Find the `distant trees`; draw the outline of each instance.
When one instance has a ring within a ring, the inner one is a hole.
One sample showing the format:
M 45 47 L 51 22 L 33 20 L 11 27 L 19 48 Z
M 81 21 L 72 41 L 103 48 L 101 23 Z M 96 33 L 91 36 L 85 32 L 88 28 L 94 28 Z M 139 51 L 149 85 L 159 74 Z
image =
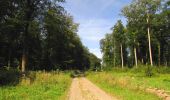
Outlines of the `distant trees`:
M 118 21 L 113 28 L 113 39 L 112 37 L 113 41 L 117 41 L 117 43 L 120 47 L 120 51 L 121 63 L 122 69 L 124 66 L 124 51 L 123 53 L 125 46 L 126 38 L 125 33 L 125 29 L 121 21 L 122 20 L 118 20 Z
M 91 65 L 90 70 L 95 71 L 97 71 L 102 70 L 101 63 L 101 59 L 97 58 L 94 54 L 91 53 L 89 56 L 90 58 L 90 67 Z
M 126 44 L 125 46 L 126 42 L 126 32 L 124 27 L 121 21 L 122 20 L 118 20 L 118 21 L 112 29 L 113 30 L 112 34 L 106 34 L 105 38 L 100 41 L 100 44 L 101 50 L 103 53 L 103 64 L 106 66 L 117 66 L 121 65 L 122 69 L 123 68 L 125 63 L 127 63 L 126 56 L 127 58 Z
M 114 51 L 113 50 L 115 45 L 113 45 L 112 40 L 113 40 L 111 34 L 106 34 L 104 39 L 100 40 L 100 47 L 102 54 L 103 52 L 103 56 L 102 59 L 103 57 L 103 62 L 104 66 L 109 66 L 114 64 L 115 66 L 116 61 L 114 60 L 117 60 L 112 58 L 117 56 L 116 55 Z M 113 59 L 113 63 L 112 61 Z
M 74 23 L 72 18 L 65 10 L 60 4 L 65 1 L 63 0 L 15 0 L 1 0 L 0 3 L 0 61 L 0 67 L 8 66 L 9 67 L 19 68 L 23 73 L 26 70 L 52 70 L 59 69 L 63 70 L 70 69 L 78 69 L 83 70 L 88 69 L 93 65 L 91 59 L 91 54 L 83 45 L 78 35 L 77 34 L 78 24 Z M 99 60 L 97 57 L 93 57 L 95 60 Z
M 107 63 L 114 62 L 116 61 L 120 63 L 117 65 L 127 65 L 131 66 L 134 65 L 137 67 L 139 63 L 142 64 L 146 64 L 150 63 L 151 67 L 153 65 L 158 65 L 169 66 L 170 64 L 170 49 L 169 51 L 170 45 L 169 20 L 169 15 L 168 17 L 169 12 L 170 2 L 167 0 L 163 1 L 159 0 L 134 0 L 131 4 L 127 6 L 122 9 L 122 15 L 124 15 L 127 19 L 127 23 L 126 28 L 118 28 L 116 27 L 120 21 L 117 22 L 113 28 L 113 32 L 111 34 L 107 34 L 104 39 L 101 40 L 101 50 L 103 53 L 103 58 L 104 64 Z M 110 62 L 106 62 L 105 57 L 108 56 L 115 55 L 115 51 L 120 51 L 117 53 L 123 57 L 118 57 L 114 56 L 106 60 Z M 108 35 L 113 36 L 110 39 L 109 43 L 104 43 L 103 41 L 108 39 Z M 122 42 L 123 44 L 122 48 L 126 48 L 121 52 L 121 48 L 115 45 L 119 45 L 121 47 Z M 107 46 L 107 44 L 112 44 L 107 48 L 109 49 L 106 49 L 102 48 Z M 119 62 L 119 61 L 123 62 L 123 60 L 129 61 L 123 64 Z M 120 29 L 122 32 L 122 34 L 120 34 Z M 116 64 L 112 64 L 113 67 Z M 105 53 L 106 51 L 110 53 Z

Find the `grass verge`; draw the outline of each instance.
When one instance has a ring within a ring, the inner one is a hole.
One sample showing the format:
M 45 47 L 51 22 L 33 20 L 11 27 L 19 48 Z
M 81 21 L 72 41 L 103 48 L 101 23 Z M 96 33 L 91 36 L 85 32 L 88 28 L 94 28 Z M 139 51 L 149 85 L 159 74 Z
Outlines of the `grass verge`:
M 111 94 L 113 94 L 120 99 L 127 100 L 161 100 L 160 98 L 155 95 L 148 93 L 147 93 L 143 90 L 139 89 L 139 87 L 135 81 L 132 81 L 137 85 L 135 85 L 129 81 L 131 81 L 132 80 L 128 77 L 132 77 L 124 74 L 126 73 L 124 73 L 124 72 L 120 74 L 120 71 L 119 73 L 115 73 L 112 71 L 108 72 L 101 72 L 93 73 L 89 73 L 87 77 L 94 83 L 104 90 Z
M 69 75 L 71 74 L 67 73 L 62 73 L 58 74 L 54 72 L 47 72 L 49 73 L 43 72 L 31 72 L 31 75 L 34 76 L 35 80 L 34 78 L 32 82 L 31 80 L 26 78 L 27 79 L 22 79 L 22 80 L 18 85 L 14 86 L 6 86 L 0 87 L 0 100 L 35 100 L 59 100 L 64 97 L 66 97 L 67 93 L 65 92 L 67 92 L 69 88 L 71 83 L 71 79 Z

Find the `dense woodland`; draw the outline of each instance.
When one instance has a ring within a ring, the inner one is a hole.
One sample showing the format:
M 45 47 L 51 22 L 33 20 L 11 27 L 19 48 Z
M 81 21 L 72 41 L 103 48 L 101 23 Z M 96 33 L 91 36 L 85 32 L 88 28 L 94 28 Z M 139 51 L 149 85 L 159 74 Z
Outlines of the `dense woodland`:
M 13 68 L 18 69 L 24 72 L 27 70 L 57 70 L 55 69 L 64 70 L 75 69 L 84 70 L 89 69 L 96 70 L 96 66 L 100 66 L 100 60 L 95 55 L 91 54 L 87 48 L 83 45 L 77 33 L 78 27 L 79 25 L 76 23 L 74 23 L 72 16 L 60 5 L 66 1 L 63 0 L 0 0 L 0 69 L 8 68 L 6 69 Z
M 112 33 L 107 33 L 104 38 L 99 41 L 102 54 L 103 54 L 102 61 L 93 54 L 89 52 L 88 48 L 83 45 L 79 36 L 78 35 L 78 30 L 79 24 L 74 22 L 73 18 L 65 9 L 62 5 L 67 1 L 63 0 L 0 0 L 0 100 L 22 100 L 23 98 L 27 100 L 82 100 L 120 100 L 170 100 L 170 0 L 134 0 L 123 8 L 120 13 L 126 20 L 118 20 L 115 25 L 111 29 Z M 107 8 L 108 2 L 113 4 L 113 9 L 119 10 L 113 3 L 118 4 L 118 5 L 123 3 L 120 8 L 124 5 L 124 0 L 95 0 L 70 0 L 76 2 L 76 8 L 82 6 L 82 1 L 88 2 L 85 10 L 91 10 L 91 6 L 98 10 L 96 7 Z M 94 6 L 92 5 L 97 2 L 101 2 L 101 5 Z M 90 26 L 95 30 L 96 30 L 94 26 Z M 110 13 L 108 9 L 104 9 L 107 11 Z
M 131 4 L 126 6 L 122 9 L 121 14 L 123 16 L 127 19 L 127 26 L 123 25 L 122 21 L 120 20 L 111 28 L 112 32 L 113 33 L 106 34 L 104 39 L 101 40 L 100 43 L 101 50 L 103 54 L 103 66 L 111 66 L 109 67 L 121 66 L 122 68 L 125 66 L 133 67 L 134 66 L 138 67 L 139 64 L 155 66 L 170 66 L 170 1 L 168 0 L 133 0 Z
M 79 24 L 73 22 L 73 18 L 61 5 L 66 1 L 64 0 L 2 0 L 0 2 L 0 68 L 4 69 L 13 68 L 21 70 L 23 72 L 26 70 L 57 70 L 55 69 L 64 70 L 73 69 L 88 70 L 86 69 L 96 70 L 100 69 L 100 60 L 94 54 L 90 53 L 88 49 L 82 44 L 81 40 L 77 34 Z M 111 29 L 113 33 L 106 34 L 105 38 L 100 41 L 101 50 L 103 54 L 103 59 L 102 63 L 104 67 L 109 66 L 123 66 L 121 67 L 127 66 L 131 67 L 136 66 L 136 67 L 140 64 L 148 65 L 165 66 L 170 66 L 170 0 L 133 0 L 131 4 L 123 8 L 121 14 L 123 16 L 127 19 L 126 27 L 120 19 Z

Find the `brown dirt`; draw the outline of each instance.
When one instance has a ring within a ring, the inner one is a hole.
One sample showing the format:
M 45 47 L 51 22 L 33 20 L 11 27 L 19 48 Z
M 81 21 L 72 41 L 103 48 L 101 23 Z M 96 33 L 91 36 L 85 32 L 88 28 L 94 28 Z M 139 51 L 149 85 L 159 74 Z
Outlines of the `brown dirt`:
M 85 78 L 74 78 L 71 86 L 70 91 L 68 98 L 68 100 L 117 100 L 116 98 L 112 97 L 102 90 L 95 85 Z
M 161 98 L 163 98 L 165 100 L 170 100 L 170 94 L 169 96 L 165 90 L 161 90 L 156 88 L 149 88 L 147 89 L 146 90 L 146 91 L 154 94 L 160 97 Z

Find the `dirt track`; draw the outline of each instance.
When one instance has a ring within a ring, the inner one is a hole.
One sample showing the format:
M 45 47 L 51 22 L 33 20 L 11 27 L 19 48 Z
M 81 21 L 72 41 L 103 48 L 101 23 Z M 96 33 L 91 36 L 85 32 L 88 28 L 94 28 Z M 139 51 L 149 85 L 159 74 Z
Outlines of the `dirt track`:
M 114 98 L 107 94 L 95 85 L 85 78 L 74 78 L 72 82 L 71 89 L 70 87 L 70 92 L 68 98 L 68 100 L 116 100 L 118 99 Z

